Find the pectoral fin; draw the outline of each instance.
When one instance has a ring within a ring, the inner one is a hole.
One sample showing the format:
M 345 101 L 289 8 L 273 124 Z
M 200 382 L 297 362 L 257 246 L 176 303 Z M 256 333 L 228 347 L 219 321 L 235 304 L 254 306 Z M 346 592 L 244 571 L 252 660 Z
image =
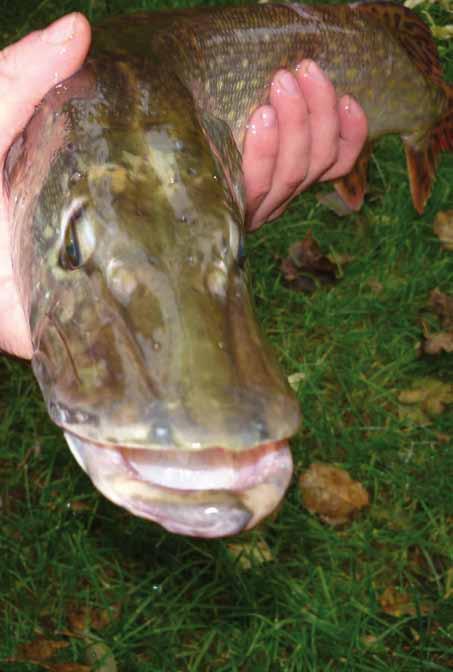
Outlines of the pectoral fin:
M 367 177 L 369 160 L 372 150 L 372 142 L 367 142 L 364 146 L 351 172 L 347 175 L 334 182 L 335 190 L 342 200 L 351 211 L 358 211 L 362 207 L 367 187 Z

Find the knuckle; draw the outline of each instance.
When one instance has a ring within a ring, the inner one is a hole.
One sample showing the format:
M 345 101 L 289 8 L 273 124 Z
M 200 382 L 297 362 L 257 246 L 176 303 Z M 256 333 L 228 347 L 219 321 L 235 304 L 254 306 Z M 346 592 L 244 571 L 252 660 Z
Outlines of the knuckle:
M 287 193 L 291 193 L 298 188 L 304 180 L 305 179 L 305 175 L 301 176 L 293 177 L 287 177 L 283 182 L 283 188 L 286 192 Z
M 337 144 L 329 146 L 320 158 L 319 162 L 323 171 L 326 170 L 332 166 L 337 162 L 339 157 L 339 152 Z

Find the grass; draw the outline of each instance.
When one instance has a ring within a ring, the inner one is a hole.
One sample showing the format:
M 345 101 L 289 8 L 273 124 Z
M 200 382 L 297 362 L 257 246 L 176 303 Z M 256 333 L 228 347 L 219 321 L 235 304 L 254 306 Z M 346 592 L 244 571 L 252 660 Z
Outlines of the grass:
M 431 229 L 435 213 L 453 207 L 453 159 L 444 156 L 431 200 L 423 217 L 416 217 L 410 201 L 400 140 L 391 137 L 380 144 L 371 164 L 371 193 L 362 213 L 340 220 L 317 203 L 312 193 L 303 196 L 278 223 L 266 226 L 247 241 L 258 315 L 288 374 L 298 371 L 306 375 L 299 392 L 304 418 L 303 428 L 292 444 L 297 475 L 315 460 L 339 464 L 365 485 L 371 496 L 371 507 L 347 527 L 332 529 L 304 510 L 295 479 L 279 515 L 259 530 L 242 538 L 249 547 L 267 543 L 273 559 L 269 562 L 252 561 L 252 568 L 246 571 L 230 549 L 228 540 L 208 542 L 173 536 L 118 509 L 96 493 L 67 450 L 61 432 L 51 424 L 28 366 L 4 357 L 0 360 L 1 523 L 0 540 L 0 672 L 26 672 L 39 669 L 80 672 L 87 653 L 87 637 L 76 623 L 82 609 L 92 617 L 92 630 L 114 657 L 121 672 L 201 671 L 244 672 L 322 672 L 447 671 L 453 665 L 452 550 L 453 494 L 452 407 L 426 426 L 399 418 L 397 394 L 425 377 L 452 382 L 452 355 L 418 358 L 415 346 L 420 339 L 427 298 L 433 287 L 452 293 L 453 254 L 442 251 Z M 285 256 L 289 243 L 302 238 L 310 227 L 325 250 L 354 256 L 337 286 L 306 296 L 285 290 L 278 275 L 276 257 Z M 81 9 L 93 18 L 125 8 L 155 7 L 157 3 L 83 0 L 24 1 L 2 6 L 3 44 L 72 9 Z M 57 657 L 35 664 L 19 647 L 38 638 L 66 643 Z M 381 605 L 384 590 L 400 595 L 405 607 L 401 616 L 390 615 Z M 453 82 L 453 45 L 443 41 L 440 48 L 448 79 Z M 436 25 L 452 21 L 446 11 L 437 6 L 422 5 Z

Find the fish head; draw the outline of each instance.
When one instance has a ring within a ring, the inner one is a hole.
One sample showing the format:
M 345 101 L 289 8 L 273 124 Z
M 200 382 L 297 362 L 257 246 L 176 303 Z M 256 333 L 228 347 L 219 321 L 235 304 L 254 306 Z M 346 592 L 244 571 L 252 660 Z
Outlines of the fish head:
M 252 527 L 278 505 L 289 483 L 292 466 L 287 440 L 299 427 L 299 407 L 255 320 L 244 258 L 243 208 L 236 179 L 226 165 L 225 152 L 237 152 L 226 136 L 221 154 L 218 141 L 209 137 L 209 122 L 200 118 L 186 92 L 136 81 L 134 105 L 126 106 L 112 79 L 86 69 L 47 96 L 7 162 L 8 183 L 15 197 L 18 266 L 24 306 L 28 312 L 34 351 L 32 364 L 53 421 L 62 428 L 73 454 L 101 492 L 133 513 L 158 522 L 171 531 L 205 537 L 225 536 Z

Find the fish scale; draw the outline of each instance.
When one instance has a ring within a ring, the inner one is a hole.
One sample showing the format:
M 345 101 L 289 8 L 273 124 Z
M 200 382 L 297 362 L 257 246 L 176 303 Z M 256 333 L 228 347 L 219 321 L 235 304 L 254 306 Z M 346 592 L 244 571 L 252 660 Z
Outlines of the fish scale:
M 247 120 L 257 106 L 268 101 L 272 76 L 282 66 L 295 70 L 302 58 L 314 58 L 330 76 L 338 94 L 353 94 L 368 114 L 369 138 L 352 172 L 334 184 L 349 208 L 359 209 L 365 195 L 367 166 L 373 141 L 388 132 L 401 134 L 405 147 L 414 206 L 421 213 L 430 194 L 439 152 L 453 150 L 453 88 L 442 79 L 440 62 L 428 28 L 412 13 L 396 4 L 377 2 L 337 6 L 269 5 L 181 10 L 111 18 L 93 30 L 93 47 L 82 70 L 50 91 L 8 154 L 4 173 L 11 197 L 13 265 L 33 343 L 33 367 L 52 419 L 61 426 L 75 458 L 103 494 L 136 515 L 158 522 L 173 532 L 206 537 L 226 536 L 254 526 L 278 506 L 290 481 L 293 466 L 287 441 L 300 427 L 300 407 L 255 319 L 242 251 L 245 228 L 245 201 L 241 155 Z

